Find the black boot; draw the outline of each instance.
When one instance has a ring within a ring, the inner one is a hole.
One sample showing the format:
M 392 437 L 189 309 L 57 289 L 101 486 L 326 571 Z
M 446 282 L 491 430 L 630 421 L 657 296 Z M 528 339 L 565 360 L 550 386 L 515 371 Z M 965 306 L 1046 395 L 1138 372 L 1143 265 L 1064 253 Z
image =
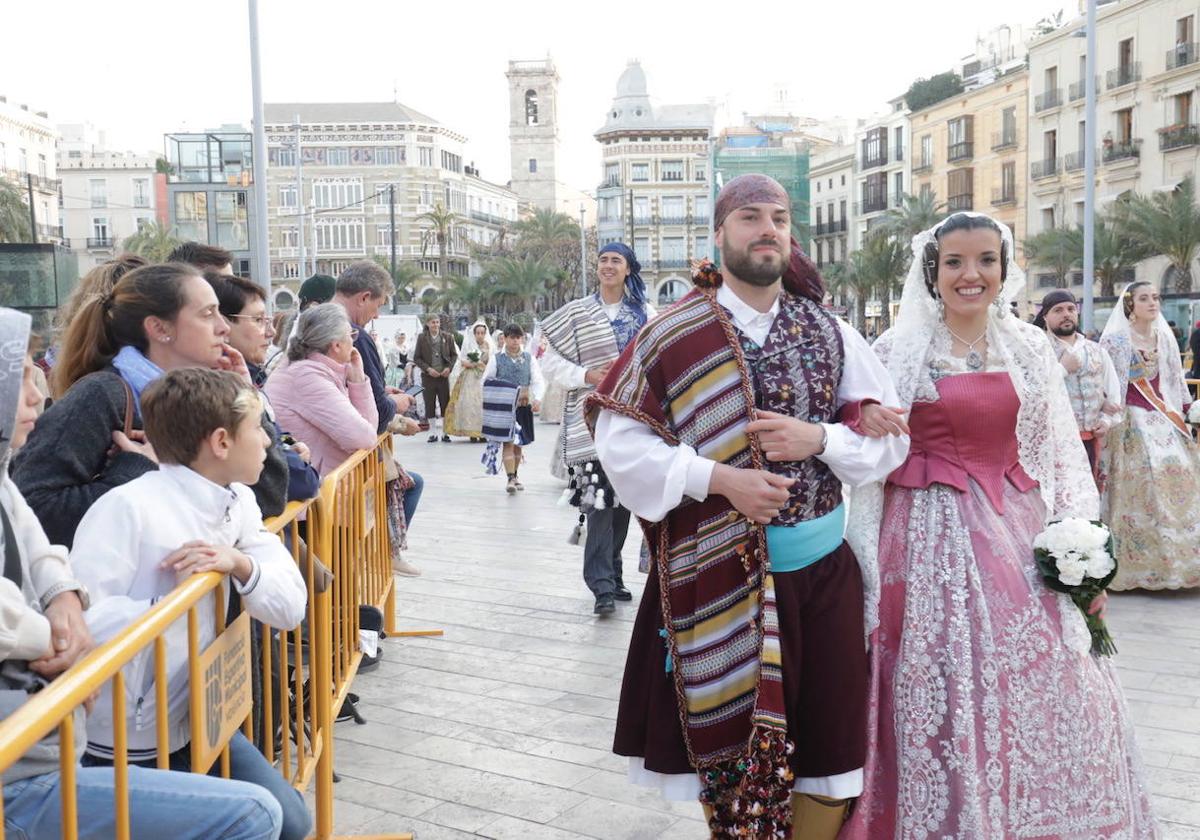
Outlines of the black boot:
M 624 585 L 622 579 L 617 578 L 615 584 L 613 596 L 617 601 L 627 602 L 632 601 L 632 593 Z
M 603 594 L 597 596 L 595 600 L 594 614 L 604 616 L 612 614 L 615 610 L 614 596 L 611 594 Z

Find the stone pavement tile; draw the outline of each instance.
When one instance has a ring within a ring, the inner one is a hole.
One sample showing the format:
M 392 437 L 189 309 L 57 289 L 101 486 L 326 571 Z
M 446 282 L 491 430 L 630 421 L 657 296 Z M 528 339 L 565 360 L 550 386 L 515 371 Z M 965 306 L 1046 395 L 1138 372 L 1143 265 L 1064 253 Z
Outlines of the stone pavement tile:
M 1200 772 L 1175 769 L 1166 769 L 1159 767 L 1150 767 L 1148 771 L 1149 785 L 1151 790 L 1160 795 L 1182 799 L 1188 799 L 1200 791 Z
M 498 840 L 577 840 L 581 835 L 573 831 L 567 831 L 547 825 L 534 823 L 519 819 L 505 816 L 490 823 L 478 832 L 478 836 Z
M 370 836 L 386 834 L 410 833 L 420 840 L 474 840 L 478 835 L 445 826 L 429 823 L 422 820 L 409 820 L 389 814 L 385 814 L 361 825 L 355 833 Z
M 650 788 L 631 784 L 625 772 L 599 771 L 575 789 L 587 792 L 591 797 L 638 806 L 644 809 L 668 813 L 678 818 L 698 819 L 702 818 L 702 809 L 698 802 L 688 802 L 668 801 L 661 796 L 658 791 Z
M 1146 749 L 1140 734 L 1138 732 L 1138 745 L 1141 750 L 1143 762 L 1149 767 L 1155 767 L 1168 768 L 1173 766 L 1172 763 L 1175 757 L 1168 753 L 1157 750 Z
M 550 739 L 592 748 L 611 750 L 613 741 L 613 725 L 595 717 L 571 713 L 567 713 L 548 724 L 539 730 L 539 735 Z
M 617 802 L 589 798 L 584 803 L 552 820 L 552 826 L 572 831 L 584 836 L 609 840 L 652 840 L 672 826 L 676 819 L 670 815 L 652 811 Z
M 1128 687 L 1124 687 L 1124 693 L 1126 698 L 1130 703 L 1139 702 L 1182 708 L 1195 708 L 1197 699 L 1185 695 L 1171 694 Z
M 1200 736 L 1196 735 L 1186 734 L 1158 728 L 1138 725 L 1136 728 L 1138 743 L 1145 751 L 1156 750 L 1169 754 L 1181 754 L 1200 758 Z
M 379 808 L 364 806 L 350 800 L 338 800 L 335 796 L 334 818 L 335 832 L 339 834 L 356 834 L 361 833 L 364 826 L 382 817 L 387 817 L 393 820 L 397 819 L 396 815 L 390 814 Z
M 1151 703 L 1131 702 L 1129 705 L 1134 719 L 1137 724 L 1193 734 L 1200 734 L 1200 710 L 1193 708 L 1181 708 Z
M 487 692 L 486 696 L 526 703 L 546 705 L 552 705 L 554 701 L 567 696 L 564 692 L 525 684 L 511 683 L 505 683 Z
M 1170 674 L 1158 674 L 1154 678 L 1149 687 L 1153 690 L 1190 696 L 1195 697 L 1200 695 L 1200 678 L 1187 677 Z M 1121 679 L 1124 683 L 1124 673 Z
M 496 774 L 563 788 L 575 787 L 597 772 L 593 769 L 544 757 L 528 755 L 518 752 L 461 740 L 432 736 L 406 749 L 407 754 L 464 767 L 492 772 Z
M 570 693 L 548 704 L 553 708 L 585 714 L 604 718 L 611 721 L 615 721 L 618 703 L 616 698 L 589 696 L 582 694 Z M 619 694 L 619 683 L 615 687 Z
M 1178 823 L 1193 827 L 1200 827 L 1200 802 L 1159 795 L 1155 793 L 1152 797 L 1155 816 L 1162 822 Z
M 469 833 L 477 836 L 480 830 L 497 819 L 499 815 L 495 813 L 454 803 L 447 802 L 434 807 L 423 815 L 422 820 Z
M 351 806 L 360 806 L 406 817 L 417 817 L 442 804 L 441 800 L 391 786 L 372 782 L 355 777 L 352 766 L 339 773 L 340 781 L 334 784 L 335 806 L 335 821 L 341 820 L 339 812 L 344 802 Z
M 710 836 L 707 824 L 701 820 L 680 819 L 669 828 L 658 836 L 658 840 L 707 840 Z
M 473 695 L 429 686 L 397 692 L 386 685 L 364 681 L 355 685 L 360 697 L 370 703 L 420 715 L 444 719 L 448 721 L 535 734 L 540 726 L 548 724 L 563 714 L 558 710 L 497 699 L 482 703 Z
M 549 741 L 531 750 L 530 754 L 543 756 L 598 769 L 621 773 L 625 772 L 628 762 L 627 758 L 613 754 L 610 749 L 596 749 L 554 741 Z
M 1168 766 L 1174 769 L 1180 769 L 1200 773 L 1200 758 L 1189 756 L 1176 755 L 1171 757 Z
M 430 797 L 538 822 L 546 822 L 579 804 L 586 798 L 578 792 L 497 774 L 358 745 L 351 745 L 355 752 L 346 772 L 357 778 L 395 787 Z
M 1159 827 L 1162 833 L 1161 840 L 1200 840 L 1200 827 L 1189 826 L 1178 823 L 1160 821 Z
M 549 742 L 544 739 L 526 734 L 478 726 L 464 725 L 455 730 L 453 734 L 447 736 L 477 744 L 525 753 L 533 754 L 533 751 Z

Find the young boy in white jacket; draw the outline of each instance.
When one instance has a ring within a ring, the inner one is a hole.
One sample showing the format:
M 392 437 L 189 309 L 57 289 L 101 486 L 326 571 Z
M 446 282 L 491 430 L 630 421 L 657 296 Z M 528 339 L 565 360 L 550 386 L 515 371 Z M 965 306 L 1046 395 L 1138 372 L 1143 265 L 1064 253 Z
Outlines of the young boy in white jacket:
M 77 529 L 72 555 L 76 574 L 92 595 L 87 624 L 98 641 L 109 640 L 190 575 L 211 571 L 228 573 L 222 584 L 228 605 L 231 583 L 249 616 L 277 629 L 293 629 L 305 618 L 307 590 L 296 564 L 277 536 L 268 532 L 249 486 L 257 481 L 270 443 L 261 426 L 262 403 L 254 388 L 232 373 L 196 368 L 173 370 L 153 382 L 140 397 L 146 437 L 157 457 L 159 469 L 109 491 L 90 508 Z M 232 778 L 263 785 L 278 799 L 283 811 L 283 840 L 299 840 L 308 834 L 312 822 L 301 797 L 239 731 L 230 742 Z M 148 650 L 126 667 L 129 762 L 153 767 L 156 757 L 156 699 L 152 651 Z M 168 710 L 172 769 L 190 769 L 186 618 L 179 619 L 167 632 L 169 681 Z M 112 762 L 113 726 L 110 692 L 102 692 L 88 724 L 87 766 Z M 198 605 L 201 650 L 217 636 L 213 593 Z

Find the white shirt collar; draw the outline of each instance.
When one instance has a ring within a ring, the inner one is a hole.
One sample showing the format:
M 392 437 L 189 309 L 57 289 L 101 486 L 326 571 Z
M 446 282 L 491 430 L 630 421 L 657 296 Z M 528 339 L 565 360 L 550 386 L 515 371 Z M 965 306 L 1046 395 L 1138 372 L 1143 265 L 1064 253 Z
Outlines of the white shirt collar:
M 186 466 L 177 464 L 160 464 L 159 471 L 182 487 L 198 509 L 219 519 L 225 518 L 237 500 L 237 491 L 231 487 L 220 486 Z
M 736 326 L 758 344 L 762 345 L 780 309 L 780 299 L 778 295 L 767 312 L 760 312 L 745 302 L 723 283 L 717 290 L 717 302 L 729 311 Z

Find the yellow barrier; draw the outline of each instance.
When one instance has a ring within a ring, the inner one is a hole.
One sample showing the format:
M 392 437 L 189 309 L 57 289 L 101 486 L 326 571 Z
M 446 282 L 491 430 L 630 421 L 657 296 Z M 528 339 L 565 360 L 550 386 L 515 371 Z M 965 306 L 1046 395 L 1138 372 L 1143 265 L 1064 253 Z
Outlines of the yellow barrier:
M 252 668 L 260 677 L 262 700 L 238 726 L 301 792 L 315 781 L 315 838 L 333 839 L 333 712 L 346 698 L 362 657 L 359 647 L 359 603 L 382 608 L 388 635 L 440 635 L 440 631 L 395 632 L 395 597 L 382 458 L 391 458 L 391 436 L 385 434 L 374 449 L 358 452 L 327 476 L 316 499 L 294 504 L 264 525 L 288 546 L 305 579 L 309 598 L 303 626 L 276 633 L 256 622 L 251 632 L 263 640 Z M 201 750 L 205 695 L 199 644 L 199 608 L 211 591 L 218 634 L 225 629 L 226 613 L 220 574 L 208 573 L 190 578 L 117 636 L 96 649 L 0 723 L 0 771 L 6 770 L 56 727 L 60 730 L 63 838 L 75 840 L 78 832 L 75 793 L 74 712 L 110 680 L 113 697 L 116 838 L 129 840 L 128 761 L 123 666 L 153 644 L 157 708 L 167 709 L 168 661 L 164 634 L 175 621 L 187 616 L 192 771 L 205 772 L 219 759 L 222 776 L 230 777 L 228 734 L 212 756 Z M 166 769 L 169 761 L 168 714 L 157 714 L 157 767 Z M 333 571 L 334 578 L 324 593 L 316 590 L 318 558 Z M 372 835 L 373 840 L 411 840 L 412 834 Z M 0 799 L 0 840 L 4 838 L 3 803 Z M 309 647 L 305 679 L 304 639 Z M 308 539 L 299 539 L 302 527 Z

